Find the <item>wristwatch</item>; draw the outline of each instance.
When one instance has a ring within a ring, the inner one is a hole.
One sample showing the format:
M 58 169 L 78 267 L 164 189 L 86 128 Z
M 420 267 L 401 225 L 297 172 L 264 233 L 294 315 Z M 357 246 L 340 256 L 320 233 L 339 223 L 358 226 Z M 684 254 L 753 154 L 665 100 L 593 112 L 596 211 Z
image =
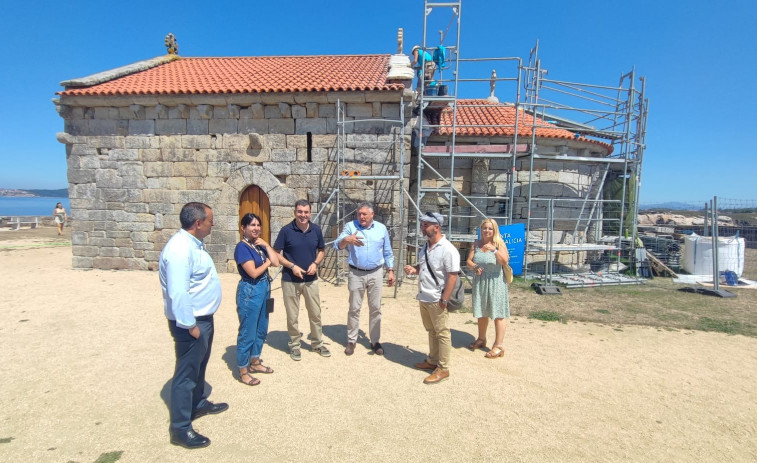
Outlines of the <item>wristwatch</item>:
M 446 304 L 448 303 L 448 300 L 442 299 L 440 299 L 440 302 Z

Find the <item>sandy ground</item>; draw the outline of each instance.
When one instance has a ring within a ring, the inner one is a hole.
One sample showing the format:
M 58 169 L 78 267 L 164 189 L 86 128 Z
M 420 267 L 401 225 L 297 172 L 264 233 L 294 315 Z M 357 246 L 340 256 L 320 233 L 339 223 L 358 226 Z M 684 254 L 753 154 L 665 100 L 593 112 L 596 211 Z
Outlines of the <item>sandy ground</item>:
M 325 338 L 334 355 L 325 359 L 305 348 L 301 363 L 288 358 L 286 328 L 278 280 L 274 285 L 277 303 L 263 357 L 277 372 L 260 376 L 261 386 L 247 388 L 233 377 L 237 325 L 234 296 L 237 278 L 229 273 L 221 276 L 225 298 L 216 318 L 216 334 L 207 376 L 212 400 L 230 403 L 230 411 L 196 420 L 195 429 L 213 439 L 210 448 L 189 451 L 168 444 L 167 393 L 174 363 L 173 346 L 164 318 L 158 277 L 155 272 L 72 271 L 70 250 L 52 229 L 19 232 L 0 231 L 0 287 L 2 296 L 0 338 L 0 461 L 93 462 L 105 452 L 123 451 L 121 461 L 354 461 L 756 461 L 757 449 L 757 339 L 713 333 L 672 331 L 626 325 L 621 332 L 605 325 L 579 323 L 559 324 L 512 318 L 507 327 L 505 359 L 489 360 L 465 348 L 477 332 L 471 314 L 451 314 L 453 361 L 450 380 L 430 387 L 421 383 L 426 374 L 411 367 L 423 358 L 428 346 L 411 285 L 404 285 L 397 299 L 385 296 L 382 341 L 387 355 L 373 356 L 363 336 L 353 357 L 344 356 L 347 288 L 321 284 Z M 307 332 L 306 312 L 302 311 L 299 326 Z M 360 325 L 367 330 L 367 312 Z

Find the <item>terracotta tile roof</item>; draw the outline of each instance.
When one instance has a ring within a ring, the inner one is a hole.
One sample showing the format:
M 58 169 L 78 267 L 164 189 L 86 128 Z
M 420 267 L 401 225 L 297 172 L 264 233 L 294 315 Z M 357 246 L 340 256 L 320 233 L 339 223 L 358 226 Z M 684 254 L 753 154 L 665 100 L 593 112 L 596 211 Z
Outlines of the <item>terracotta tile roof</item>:
M 512 137 L 515 132 L 516 112 L 514 106 L 508 104 L 496 103 L 481 99 L 457 99 L 457 119 L 456 136 L 471 136 L 490 137 L 499 136 Z M 536 123 L 534 123 L 534 117 L 520 109 L 518 125 L 518 137 L 531 137 L 534 124 L 537 138 L 546 138 L 569 139 L 598 144 L 612 152 L 612 146 L 608 144 L 581 136 L 576 138 L 575 133 L 559 127 L 540 118 L 536 118 Z M 445 107 L 437 117 L 432 116 L 429 121 L 431 124 L 444 126 L 438 128 L 436 134 L 447 136 L 452 135 L 452 124 L 453 112 L 451 107 Z
M 70 87 L 59 93 L 63 95 L 145 95 L 168 94 L 211 94 L 279 92 L 401 90 L 404 86 L 398 83 L 387 83 L 386 78 L 389 67 L 390 55 L 341 55 L 335 56 L 226 57 L 222 58 L 181 58 L 138 72 L 115 78 L 103 83 L 86 87 Z

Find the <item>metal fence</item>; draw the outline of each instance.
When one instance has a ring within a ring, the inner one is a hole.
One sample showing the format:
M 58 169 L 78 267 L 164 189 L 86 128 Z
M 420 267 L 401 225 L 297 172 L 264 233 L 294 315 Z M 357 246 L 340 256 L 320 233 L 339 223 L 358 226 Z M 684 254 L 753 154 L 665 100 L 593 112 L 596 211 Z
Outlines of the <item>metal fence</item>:
M 651 259 L 658 261 L 671 270 L 678 273 L 679 281 L 698 283 L 719 296 L 730 295 L 722 289 L 748 283 L 744 278 L 744 269 L 748 266 L 746 249 L 757 249 L 757 201 L 714 197 L 710 200 L 687 204 L 679 203 L 673 208 L 661 208 L 642 210 L 639 215 L 639 237 Z

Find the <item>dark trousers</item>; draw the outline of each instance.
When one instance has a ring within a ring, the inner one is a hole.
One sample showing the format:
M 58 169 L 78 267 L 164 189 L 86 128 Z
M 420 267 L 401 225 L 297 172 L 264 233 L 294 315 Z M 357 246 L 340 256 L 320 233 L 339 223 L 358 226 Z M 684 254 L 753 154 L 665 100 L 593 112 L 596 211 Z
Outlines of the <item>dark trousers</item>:
M 170 433 L 191 430 L 191 416 L 193 411 L 204 406 L 206 402 L 205 389 L 205 376 L 206 368 L 210 355 L 214 332 L 213 315 L 204 317 L 198 317 L 196 323 L 200 331 L 200 337 L 196 339 L 190 335 L 187 329 L 177 327 L 175 321 L 168 320 L 169 329 L 174 340 L 175 345 L 176 363 L 171 388 L 171 394 L 169 410 L 170 414 Z

